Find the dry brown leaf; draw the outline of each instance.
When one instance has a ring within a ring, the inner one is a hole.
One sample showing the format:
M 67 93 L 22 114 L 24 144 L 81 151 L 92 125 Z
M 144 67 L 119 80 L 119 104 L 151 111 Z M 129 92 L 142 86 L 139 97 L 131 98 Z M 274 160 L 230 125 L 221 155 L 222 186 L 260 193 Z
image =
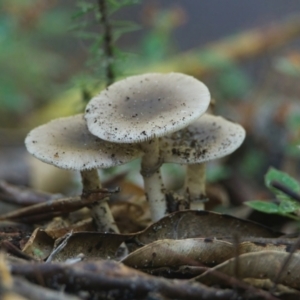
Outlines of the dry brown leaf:
M 39 261 L 46 259 L 48 257 L 52 250 L 54 245 L 54 240 L 50 237 L 42 230 L 40 228 L 36 228 L 33 232 L 30 238 L 25 245 L 22 250 L 23 252 Z
M 272 290 L 274 287 L 274 282 L 268 279 L 247 278 L 246 278 L 242 280 L 251 285 L 261 289 L 268 290 Z M 293 294 L 298 294 L 300 300 L 300 295 L 299 291 L 283 285 L 282 284 L 278 284 L 277 286 L 276 284 L 276 291 L 275 289 L 276 294 L 280 293 L 280 294 L 284 293 Z
M 151 218 L 149 209 L 149 205 L 145 197 L 144 191 L 141 187 L 134 183 L 124 180 L 117 183 L 122 192 L 119 194 L 111 197 L 111 207 L 114 218 L 116 222 L 122 233 L 128 233 L 137 232 L 144 229 L 151 224 Z
M 148 244 L 157 240 L 168 239 L 178 239 L 206 237 L 226 238 L 227 237 L 231 238 L 235 236 L 246 238 L 247 237 L 277 237 L 283 234 L 281 234 L 256 223 L 234 217 L 213 212 L 185 210 L 173 213 L 167 216 L 155 223 L 151 225 L 142 232 L 137 234 L 134 240 L 138 245 L 143 245 Z
M 239 279 L 247 278 L 268 279 L 274 282 L 277 278 L 277 283 L 293 288 L 298 289 L 300 288 L 300 276 L 299 272 L 300 264 L 300 254 L 294 253 L 291 258 L 287 267 L 281 272 L 282 267 L 286 260 L 290 254 L 288 253 L 276 251 L 262 251 L 260 252 L 255 252 L 243 254 L 238 257 L 238 273 Z M 209 270 L 192 280 L 203 283 L 207 285 L 221 284 L 225 282 L 223 277 L 218 274 L 222 273 L 231 276 L 236 276 L 236 259 L 232 258 Z M 279 271 L 282 275 L 278 278 Z
M 122 243 L 127 237 L 127 236 L 119 234 L 115 234 L 94 232 L 78 232 L 71 235 L 68 239 L 66 246 L 59 252 L 53 256 L 53 261 L 60 262 L 66 261 L 66 260 L 78 257 L 78 255 L 82 255 L 86 258 L 107 259 L 111 259 L 115 258 L 117 250 Z
M 284 244 L 282 243 L 275 244 L 277 243 L 258 243 L 245 241 L 239 244 L 238 251 L 239 254 L 242 254 L 251 252 L 266 251 L 272 250 L 282 252 L 290 252 L 291 249 L 293 245 L 296 241 Z M 294 253 L 300 253 L 300 249 L 296 249 Z
M 45 229 L 45 231 L 48 235 L 54 239 L 60 238 L 61 237 L 72 231 L 74 232 L 89 231 L 95 231 L 95 228 L 92 223 L 92 218 L 88 218 L 83 220 L 72 223 L 71 218 L 65 219 L 59 218 L 61 217 L 57 217 L 50 222 Z
M 137 269 L 144 268 L 157 268 L 169 266 L 170 267 L 176 267 L 184 265 L 200 266 L 203 265 L 210 266 L 218 264 L 234 256 L 234 246 L 229 242 L 212 239 L 196 238 L 194 239 L 174 240 L 166 239 L 157 241 L 149 244 L 131 253 L 122 261 L 124 264 Z
M 124 233 L 138 232 L 144 229 L 151 223 L 150 212 L 148 206 L 141 204 L 136 201 L 137 197 L 135 197 L 126 202 L 119 202 L 111 206 L 114 218 L 121 232 Z M 144 202 L 146 202 L 143 195 Z

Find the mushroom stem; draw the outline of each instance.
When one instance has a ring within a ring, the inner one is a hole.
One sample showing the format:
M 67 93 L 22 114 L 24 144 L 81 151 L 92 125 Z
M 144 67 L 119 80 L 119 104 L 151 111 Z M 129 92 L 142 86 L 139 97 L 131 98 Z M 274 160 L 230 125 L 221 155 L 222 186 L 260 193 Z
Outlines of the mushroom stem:
M 111 211 L 108 204 L 106 200 L 101 200 L 101 202 L 97 202 L 91 205 L 91 211 L 92 217 L 97 227 L 97 231 L 102 232 L 110 232 L 119 233 L 119 230 L 112 215 Z M 96 169 L 90 169 L 92 170 L 81 171 L 81 175 L 83 187 L 83 191 L 87 191 L 87 192 L 100 189 L 101 188 L 101 184 L 98 173 Z
M 203 163 L 197 163 L 199 164 L 195 164 L 187 165 L 185 182 L 184 185 L 184 192 L 188 199 L 189 199 L 190 205 L 190 209 L 197 210 L 203 210 L 204 208 L 204 202 L 207 200 L 205 188 L 205 164 Z
M 163 193 L 164 188 L 160 171 L 161 161 L 159 151 L 159 145 L 157 139 L 152 139 L 142 144 L 142 148 L 145 154 L 142 158 L 141 167 L 141 175 L 143 176 L 145 193 L 149 203 L 152 221 L 155 222 L 165 216 L 167 208 L 165 196 L 164 191 Z

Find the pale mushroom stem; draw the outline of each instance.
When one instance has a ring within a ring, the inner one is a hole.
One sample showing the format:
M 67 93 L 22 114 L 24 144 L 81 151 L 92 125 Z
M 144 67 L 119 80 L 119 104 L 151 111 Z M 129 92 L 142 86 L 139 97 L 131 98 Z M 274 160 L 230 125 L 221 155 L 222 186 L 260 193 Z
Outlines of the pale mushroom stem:
M 119 233 L 119 230 L 112 215 L 111 211 L 108 204 L 106 200 L 101 200 L 101 202 L 97 202 L 92 205 L 91 213 L 96 225 L 99 232 L 110 232 Z M 101 188 L 101 184 L 98 173 L 96 169 L 81 171 L 81 175 L 83 187 L 83 190 L 88 192 L 89 191 L 97 190 Z
M 205 164 L 203 163 L 198 163 L 200 164 L 195 164 L 187 165 L 185 182 L 184 185 L 184 191 L 185 195 L 190 201 L 190 209 L 197 210 L 203 210 L 204 208 L 204 203 L 207 198 L 206 196 L 205 185 L 205 178 L 206 180 L 205 171 Z
M 159 220 L 165 216 L 167 208 L 166 203 L 165 195 L 163 191 L 164 188 L 160 171 L 160 166 L 161 164 L 159 152 L 159 145 L 157 139 L 152 139 L 142 144 L 142 148 L 145 154 L 142 159 L 141 166 L 141 173 L 143 177 L 144 183 L 144 187 L 146 196 L 149 203 L 152 221 L 155 222 Z

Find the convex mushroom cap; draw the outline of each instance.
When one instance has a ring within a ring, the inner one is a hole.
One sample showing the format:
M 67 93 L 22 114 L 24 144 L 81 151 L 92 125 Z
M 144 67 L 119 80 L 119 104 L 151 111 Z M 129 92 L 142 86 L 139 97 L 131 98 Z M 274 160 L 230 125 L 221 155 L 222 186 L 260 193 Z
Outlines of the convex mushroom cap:
M 141 142 L 177 131 L 187 126 L 205 112 L 209 106 L 210 98 L 210 94 L 208 89 L 203 83 L 192 77 L 184 74 L 178 73 L 161 74 L 157 73 L 143 74 L 145 75 L 132 76 L 113 84 L 99 94 L 90 101 L 86 108 L 85 118 L 89 129 L 91 133 L 105 140 L 121 143 L 131 143 Z
M 223 157 L 235 151 L 242 143 L 245 137 L 245 131 L 243 127 L 238 124 L 229 121 L 219 116 L 204 114 L 194 122 L 182 130 L 173 133 L 160 139 L 160 151 L 164 162 L 168 162 L 186 164 L 191 164 L 200 163 Z
M 53 120 L 32 130 L 26 137 L 25 142 L 27 149 L 32 155 L 42 161 L 64 169 L 80 170 L 81 171 L 102 168 L 106 168 L 122 164 L 130 161 L 143 155 L 136 145 L 126 144 L 121 145 L 112 143 L 102 140 L 91 134 L 88 130 L 82 114 Z

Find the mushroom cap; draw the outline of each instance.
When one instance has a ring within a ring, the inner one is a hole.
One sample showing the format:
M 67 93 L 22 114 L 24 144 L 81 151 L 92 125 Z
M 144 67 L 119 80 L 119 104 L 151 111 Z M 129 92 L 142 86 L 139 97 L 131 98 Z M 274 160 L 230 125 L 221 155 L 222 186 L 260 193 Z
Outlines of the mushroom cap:
M 238 124 L 229 121 L 221 117 L 205 114 L 187 127 L 170 135 L 160 138 L 160 146 L 161 156 L 165 162 L 188 164 L 200 163 L 215 159 L 220 158 L 229 154 L 236 150 L 242 143 L 246 135 L 244 128 Z
M 82 171 L 97 168 L 107 168 L 125 163 L 139 157 L 143 154 L 136 144 L 123 144 L 125 145 L 116 144 L 102 140 L 97 137 L 92 135 L 88 130 L 82 114 L 53 120 L 48 123 L 34 129 L 26 136 L 25 143 L 27 149 L 32 155 L 42 161 L 56 166 L 60 168 L 78 170 Z
M 145 141 L 155 137 L 162 136 L 184 128 L 199 117 L 207 110 L 210 100 L 210 94 L 208 89 L 203 83 L 192 77 L 184 74 L 178 73 L 161 74 L 157 73 L 149 73 L 144 75 L 132 76 L 113 84 L 103 91 L 89 102 L 86 108 L 85 118 L 90 132 L 102 139 L 119 143 L 136 143 Z

